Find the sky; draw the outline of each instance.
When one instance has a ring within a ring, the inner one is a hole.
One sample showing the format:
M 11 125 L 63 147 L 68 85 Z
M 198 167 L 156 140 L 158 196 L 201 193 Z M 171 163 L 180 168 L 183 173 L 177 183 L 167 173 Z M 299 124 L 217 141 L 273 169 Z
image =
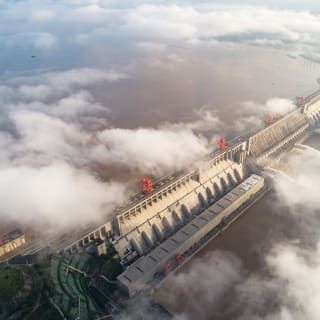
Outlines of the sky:
M 137 181 L 143 174 L 158 177 L 183 168 L 189 168 L 200 158 L 216 148 L 215 144 L 220 134 L 230 138 L 261 126 L 265 112 L 286 112 L 294 107 L 294 97 L 309 94 L 318 89 L 320 53 L 320 18 L 318 0 L 224 1 L 61 0 L 57 1 L 39 0 L 0 1 L 0 165 L 0 216 L 2 230 L 7 225 L 19 225 L 45 228 L 49 232 L 65 232 L 76 225 L 81 227 L 109 219 L 114 215 L 115 207 L 127 201 L 137 189 Z M 289 283 L 283 294 L 283 308 L 277 313 L 264 316 L 257 315 L 251 307 L 244 319 L 317 319 L 316 302 L 308 297 L 318 297 L 319 249 L 304 250 L 284 244 L 271 249 L 265 260 L 266 267 L 273 271 L 275 289 L 282 282 Z M 318 170 L 317 161 L 319 155 L 310 150 L 301 158 L 292 160 L 291 180 L 280 178 L 275 189 L 293 215 L 308 197 L 310 205 L 306 210 L 313 218 L 319 205 L 316 190 L 319 180 L 313 173 Z M 262 278 L 243 278 L 240 258 L 221 252 L 208 257 L 211 264 L 216 264 L 222 254 L 225 269 L 234 281 L 241 284 L 238 289 L 251 297 L 256 293 L 252 288 L 264 286 Z M 296 281 L 297 275 L 311 286 L 305 297 L 303 282 Z M 297 173 L 300 162 L 309 162 L 308 170 Z M 176 286 L 186 283 L 188 275 L 176 279 Z M 207 272 L 200 261 L 194 272 Z M 317 259 L 310 264 L 305 257 L 313 253 Z M 289 265 L 295 266 L 289 275 L 283 272 Z M 199 292 L 207 293 L 205 285 L 200 283 Z M 305 186 L 311 177 L 313 182 L 310 189 Z M 297 198 L 295 191 L 298 185 L 302 191 Z

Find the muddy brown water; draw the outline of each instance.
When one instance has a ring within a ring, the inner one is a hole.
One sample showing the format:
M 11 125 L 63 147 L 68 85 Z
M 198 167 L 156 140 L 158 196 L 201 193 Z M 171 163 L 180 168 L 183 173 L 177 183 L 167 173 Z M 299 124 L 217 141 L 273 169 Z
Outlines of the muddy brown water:
M 217 251 L 230 252 L 241 260 L 242 268 L 248 274 L 264 274 L 266 266 L 265 261 L 265 256 L 273 245 L 283 242 L 292 242 L 299 238 L 302 242 L 307 243 L 308 239 L 308 235 L 304 235 L 300 233 L 300 226 L 290 213 L 288 208 L 282 207 L 274 193 L 270 192 L 256 203 L 236 221 L 224 232 L 219 236 L 211 241 L 187 263 L 182 267 L 176 275 L 171 276 L 176 277 L 182 274 L 187 274 L 200 260 L 205 261 L 209 255 Z M 200 294 L 197 298 L 197 301 L 190 301 L 190 295 L 183 288 L 173 285 L 174 281 L 169 277 L 156 292 L 153 297 L 157 301 L 169 311 L 173 314 L 185 314 L 188 319 L 206 320 L 219 319 L 224 320 L 237 319 L 237 314 L 234 314 L 234 310 L 233 299 L 226 299 L 227 296 L 232 297 L 235 293 L 232 288 L 228 290 L 219 302 L 205 305 L 205 310 L 199 314 L 199 310 L 198 301 L 205 300 L 205 297 L 201 295 L 201 291 L 194 290 Z M 315 134 L 306 141 L 305 143 L 315 148 L 320 149 L 320 138 L 319 134 Z M 241 310 L 241 306 L 237 306 L 237 310 Z M 209 278 L 208 281 L 216 281 Z M 193 285 L 198 286 L 194 282 Z

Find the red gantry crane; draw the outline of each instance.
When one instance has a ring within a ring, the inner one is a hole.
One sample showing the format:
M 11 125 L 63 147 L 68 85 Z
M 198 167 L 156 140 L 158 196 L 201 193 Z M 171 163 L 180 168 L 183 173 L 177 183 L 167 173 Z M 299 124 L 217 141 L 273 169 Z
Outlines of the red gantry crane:
M 224 151 L 228 146 L 228 144 L 225 138 L 224 137 L 220 137 L 217 142 L 218 148 L 220 151 Z
M 298 105 L 302 105 L 304 102 L 304 97 L 302 96 L 297 96 L 296 99 Z
M 265 115 L 265 117 L 264 122 L 266 126 L 269 126 L 270 125 L 281 118 L 283 116 L 281 113 L 271 112 L 270 112 Z
M 182 262 L 183 258 L 183 257 L 179 252 L 175 254 L 175 261 L 178 263 Z
M 143 177 L 141 180 L 141 192 L 145 194 L 146 194 L 150 193 L 154 191 L 153 184 L 152 180 L 146 177 Z

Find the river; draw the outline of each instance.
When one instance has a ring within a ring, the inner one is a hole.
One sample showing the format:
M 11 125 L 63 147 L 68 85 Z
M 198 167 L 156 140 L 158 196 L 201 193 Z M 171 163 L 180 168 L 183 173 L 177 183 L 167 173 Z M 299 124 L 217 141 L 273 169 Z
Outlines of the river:
M 178 277 L 184 274 L 190 276 L 190 271 L 200 262 L 210 262 L 209 256 L 218 251 L 228 252 L 237 257 L 241 262 L 241 272 L 247 275 L 252 274 L 264 274 L 266 266 L 265 261 L 266 254 L 274 244 L 284 242 L 294 242 L 298 240 L 307 243 L 308 235 L 304 236 L 300 234 L 299 224 L 290 213 L 288 208 L 280 205 L 275 193 L 269 192 L 266 196 L 256 203 L 250 209 L 231 225 L 232 226 L 219 236 L 211 241 L 207 246 L 195 255 L 194 258 L 183 266 L 176 275 L 173 275 L 167 279 L 154 295 L 154 298 L 170 312 L 173 314 L 185 314 L 187 319 L 208 320 L 217 319 L 226 320 L 237 318 L 237 312 L 242 312 L 242 306 L 234 306 L 234 293 L 232 285 L 225 291 L 223 297 L 219 297 L 210 303 L 206 303 L 207 299 L 208 289 L 215 291 L 214 282 L 221 283 L 221 279 L 209 278 L 205 280 L 213 285 L 205 285 L 207 289 L 203 290 L 196 287 L 203 285 L 203 281 L 197 282 L 193 280 L 191 294 L 189 281 L 186 277 L 186 285 L 177 286 L 174 277 Z M 305 143 L 315 148 L 320 149 L 320 140 L 318 134 L 314 134 Z M 200 304 L 201 308 L 201 312 L 199 312 L 199 301 L 205 302 Z M 193 293 L 197 293 L 196 300 Z M 211 268 L 215 268 L 214 264 Z

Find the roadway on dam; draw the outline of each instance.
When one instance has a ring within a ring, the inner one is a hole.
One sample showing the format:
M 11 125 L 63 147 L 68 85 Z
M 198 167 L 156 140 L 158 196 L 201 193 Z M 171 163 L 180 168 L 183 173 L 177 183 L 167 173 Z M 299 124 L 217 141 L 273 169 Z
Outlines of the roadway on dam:
M 228 251 L 232 253 L 241 259 L 244 269 L 247 274 L 254 273 L 264 274 L 265 266 L 265 256 L 269 251 L 273 244 L 283 241 L 290 242 L 296 241 L 297 235 L 304 245 L 308 244 L 310 240 L 310 236 L 301 234 L 297 220 L 293 219 L 287 208 L 274 205 L 276 196 L 273 192 L 269 192 L 266 196 L 253 205 L 249 210 L 230 226 L 231 227 L 213 240 L 190 261 L 180 269 L 178 273 L 186 273 L 193 268 L 199 259 L 208 260 L 208 256 L 215 250 Z M 245 306 L 234 306 L 235 296 L 235 291 L 231 288 L 226 292 L 221 300 L 206 305 L 199 315 L 199 307 L 193 297 L 182 289 L 178 289 L 173 283 L 171 276 L 166 279 L 161 287 L 152 296 L 170 312 L 174 314 L 183 314 L 187 315 L 187 319 L 208 320 L 216 319 L 225 320 L 236 319 L 238 314 L 242 312 Z M 316 132 L 304 143 L 308 145 L 320 150 L 320 135 Z M 198 301 L 206 301 L 206 297 L 202 297 L 201 295 L 196 297 Z M 213 283 L 216 279 L 207 279 Z M 214 284 L 210 288 L 214 291 Z M 198 294 L 202 290 L 195 290 Z M 273 307 L 276 308 L 276 301 Z M 214 264 L 210 267 L 214 268 Z

